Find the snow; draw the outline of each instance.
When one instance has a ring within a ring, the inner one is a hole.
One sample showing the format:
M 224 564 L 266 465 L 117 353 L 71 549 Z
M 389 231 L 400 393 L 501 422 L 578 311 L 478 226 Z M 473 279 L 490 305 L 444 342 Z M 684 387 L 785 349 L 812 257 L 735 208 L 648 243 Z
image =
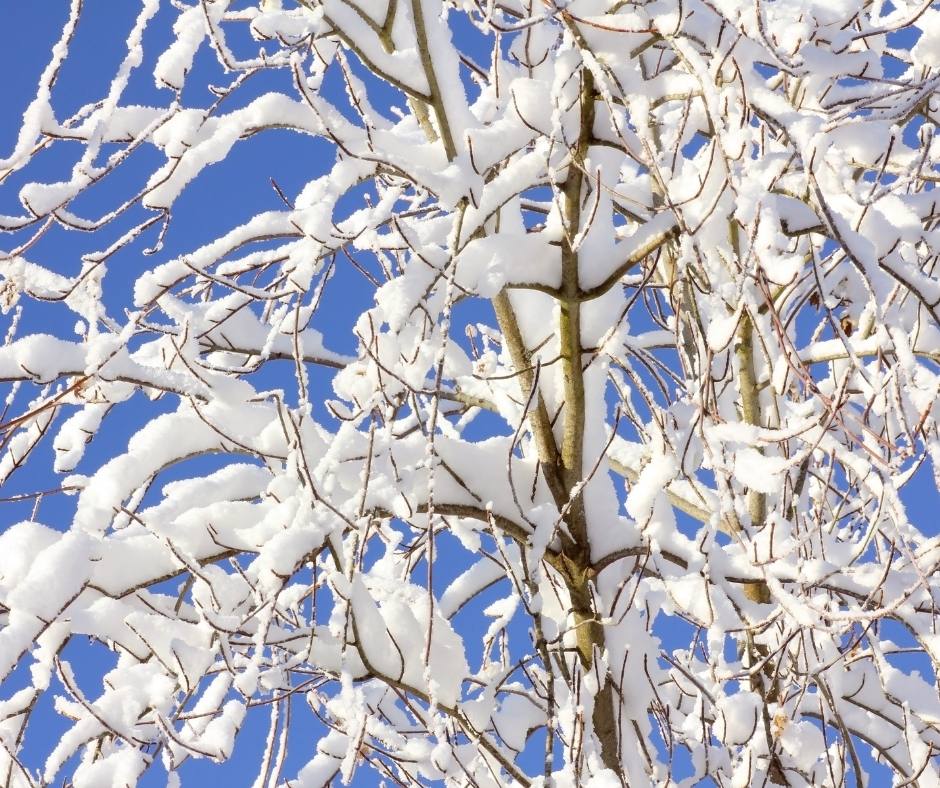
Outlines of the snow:
M 538 284 L 557 288 L 560 282 L 560 262 L 558 249 L 549 244 L 542 233 L 528 234 L 514 234 L 507 233 L 497 236 L 488 236 L 470 241 L 463 249 L 455 262 L 458 273 L 457 281 L 460 286 L 474 291 L 483 297 L 493 297 L 505 286 L 515 284 Z
M 40 523 L 29 521 L 22 521 L 5 528 L 0 535 L 0 578 L 6 591 L 19 585 L 27 576 L 31 566 L 45 549 L 50 547 L 57 541 L 58 535 L 56 531 Z
M 749 488 L 761 493 L 775 493 L 781 488 L 781 476 L 793 462 L 781 457 L 767 456 L 750 447 L 745 447 L 737 451 L 735 458 L 735 476 L 740 483 Z
M 940 34 L 938 30 L 940 26 L 940 11 L 928 7 L 919 17 L 917 25 L 922 31 L 911 51 L 912 57 L 918 62 L 927 67 L 935 67 L 940 66 Z
M 493 560 L 484 558 L 477 561 L 454 580 L 449 586 L 438 602 L 438 608 L 442 616 L 448 619 L 452 618 L 460 609 L 464 603 L 485 588 L 504 578 L 506 573 L 503 568 Z
M 165 86 L 178 90 L 182 88 L 186 74 L 191 69 L 194 57 L 206 34 L 206 28 L 202 9 L 194 6 L 181 14 L 174 23 L 173 29 L 176 39 L 170 47 L 161 54 L 154 68 L 154 80 L 158 87 Z
M 145 771 L 147 764 L 147 760 L 144 754 L 130 747 L 126 746 L 114 750 L 104 758 L 93 762 L 83 763 L 76 771 L 72 782 L 78 788 L 92 788 L 96 786 L 108 784 L 117 785 L 122 784 L 133 785 Z
M 221 714 L 210 721 L 199 739 L 199 744 L 209 749 L 220 761 L 229 757 L 233 751 L 235 737 L 244 718 L 246 709 L 244 704 L 238 701 L 230 700 L 223 705 Z
M 307 106 L 277 93 L 270 93 L 259 97 L 243 108 L 222 116 L 207 118 L 204 113 L 197 111 L 176 115 L 173 120 L 165 124 L 153 135 L 155 144 L 164 149 L 169 160 L 166 165 L 150 177 L 143 202 L 145 206 L 153 208 L 169 208 L 183 189 L 206 167 L 224 160 L 235 143 L 246 134 L 273 125 L 284 125 L 310 133 L 318 133 L 322 126 Z
M 631 486 L 627 496 L 626 506 L 628 514 L 640 523 L 648 520 L 652 514 L 657 499 L 676 475 L 677 469 L 675 459 L 664 453 L 650 458 L 637 479 Z
M 47 620 L 55 619 L 81 591 L 91 571 L 90 561 L 98 554 L 98 545 L 92 536 L 79 532 L 73 532 L 64 535 L 36 553 L 30 562 L 29 569 L 8 594 L 6 600 L 9 608 Z M 31 535 L 35 550 L 35 531 Z M 48 538 L 45 534 L 39 539 Z
M 736 693 L 720 698 L 716 704 L 717 717 L 715 727 L 716 736 L 729 745 L 743 745 L 754 737 L 761 723 L 760 716 L 760 698 L 753 692 L 742 690 Z

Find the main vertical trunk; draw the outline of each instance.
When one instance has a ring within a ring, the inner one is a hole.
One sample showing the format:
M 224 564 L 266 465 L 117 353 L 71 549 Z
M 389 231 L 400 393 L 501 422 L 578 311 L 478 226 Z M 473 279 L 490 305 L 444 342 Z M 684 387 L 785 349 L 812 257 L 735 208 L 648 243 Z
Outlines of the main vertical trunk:
M 565 231 L 561 248 L 562 281 L 559 314 L 560 351 L 564 378 L 564 421 L 561 451 L 564 481 L 570 500 L 565 521 L 576 544 L 568 580 L 579 659 L 584 672 L 596 672 L 594 661 L 604 650 L 605 634 L 591 589 L 591 548 L 584 504 L 579 487 L 584 477 L 585 392 L 582 365 L 581 310 L 581 293 L 579 273 L 579 251 L 575 244 L 582 229 L 582 203 L 588 154 L 593 131 L 595 85 L 591 72 L 585 67 L 581 73 L 579 140 L 571 153 L 567 176 L 562 188 Z M 595 697 L 592 724 L 600 745 L 603 764 L 619 774 L 620 762 L 613 687 L 602 672 L 597 678 L 604 684 Z

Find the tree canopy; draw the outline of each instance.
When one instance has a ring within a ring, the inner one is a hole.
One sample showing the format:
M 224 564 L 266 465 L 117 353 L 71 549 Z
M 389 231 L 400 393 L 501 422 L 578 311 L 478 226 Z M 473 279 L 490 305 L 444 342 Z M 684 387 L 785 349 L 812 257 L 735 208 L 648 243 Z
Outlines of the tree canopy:
M 253 785 L 314 788 L 372 770 L 371 784 L 499 786 L 860 786 L 889 769 L 898 785 L 939 785 L 940 538 L 935 522 L 911 522 L 902 493 L 913 478 L 936 497 L 940 456 L 940 191 L 940 7 L 931 0 L 651 0 L 264 0 L 260 7 L 234 0 L 142 1 L 118 67 L 81 108 L 57 88 L 88 10 L 75 0 L 1 171 L 0 182 L 17 190 L 20 212 L 0 217 L 1 378 L 6 384 L 0 480 L 55 473 L 70 506 L 5 525 L 0 538 L 0 718 L 0 781 L 8 787 L 136 785 L 150 771 L 178 786 L 191 759 L 227 760 L 243 743 L 248 717 L 270 717 Z M 208 168 L 238 167 L 235 154 L 270 133 L 319 139 L 316 157 L 290 162 L 306 184 L 292 193 L 273 181 L 268 208 L 239 223 L 205 203 L 198 216 L 215 240 L 167 255 L 177 205 Z M 29 763 L 20 754 L 43 733 L 30 720 L 47 693 L 70 727 Z M 104 647 L 93 685 L 77 681 L 68 643 L 88 639 Z M 93 250 L 49 256 L 41 240 L 53 231 L 92 241 Z M 29 321 L 33 309 L 69 310 L 76 333 Z M 122 413 L 139 419 L 129 441 L 99 443 Z M 172 34 L 154 44 L 147 27 L 172 12 Z M 51 177 L 42 157 L 67 149 L 70 165 Z M 214 61 L 217 83 L 198 64 Z

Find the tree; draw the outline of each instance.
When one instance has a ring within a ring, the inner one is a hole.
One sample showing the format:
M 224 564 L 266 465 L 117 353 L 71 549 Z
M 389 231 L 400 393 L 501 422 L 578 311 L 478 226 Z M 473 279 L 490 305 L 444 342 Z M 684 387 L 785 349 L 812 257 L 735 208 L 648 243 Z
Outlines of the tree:
M 73 509 L 60 521 L 41 523 L 43 509 L 0 534 L 0 676 L 30 674 L 0 705 L 3 784 L 134 785 L 152 767 L 174 784 L 190 758 L 228 759 L 247 717 L 271 715 L 255 785 L 318 786 L 371 769 L 390 784 L 545 785 L 862 785 L 885 764 L 903 785 L 937 784 L 940 541 L 910 521 L 900 491 L 912 479 L 938 490 L 940 170 L 940 7 L 927 2 L 682 2 L 339 0 L 174 2 L 173 36 L 156 53 L 143 37 L 162 4 L 144 0 L 120 66 L 100 99 L 63 115 L 56 86 L 85 10 L 75 1 L 0 177 L 19 186 L 20 215 L 0 217 L 6 243 L 0 266 L 7 327 L 0 377 L 8 382 L 0 476 L 45 474 L 44 438 Z M 225 164 L 241 141 L 274 128 L 327 141 L 330 154 L 295 195 L 274 184 L 271 208 L 236 226 L 205 206 L 217 239 L 179 256 L 160 254 L 178 198 L 206 167 Z M 339 324 L 317 324 L 325 303 L 350 296 L 327 285 L 337 270 L 354 270 L 370 304 L 354 321 L 356 354 L 338 352 Z M 20 758 L 37 702 L 49 692 L 72 727 L 32 765 Z M 79 318 L 77 340 L 17 326 L 41 301 L 62 305 Z M 75 261 L 42 258 L 40 238 L 55 228 L 90 234 L 99 246 Z M 109 650 L 90 695 L 63 649 L 85 635 Z M 102 462 L 82 458 L 98 430 L 128 411 L 144 417 L 127 446 L 107 444 Z M 194 97 L 197 59 L 215 58 L 226 76 L 211 102 Z M 318 718 L 319 741 L 304 740 L 300 769 L 284 773 L 290 731 Z M 65 181 L 42 180 L 41 156 L 58 147 L 78 152 Z M 125 196 L 104 213 L 82 209 L 86 193 L 117 180 Z M 105 272 L 116 254 L 135 269 L 132 301 Z M 160 90 L 143 106 L 129 84 L 151 69 Z M 139 188 L 119 178 L 149 166 Z

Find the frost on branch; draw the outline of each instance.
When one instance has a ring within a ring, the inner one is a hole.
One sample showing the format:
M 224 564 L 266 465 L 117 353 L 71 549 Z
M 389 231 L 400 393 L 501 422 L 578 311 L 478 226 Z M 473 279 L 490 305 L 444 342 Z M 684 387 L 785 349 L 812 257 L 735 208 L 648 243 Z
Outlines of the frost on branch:
M 71 116 L 56 80 L 71 67 L 84 25 L 102 22 L 75 0 L 0 175 L 22 208 L 1 220 L 0 300 L 5 320 L 0 377 L 6 384 L 0 471 L 11 513 L 0 536 L 0 780 L 17 788 L 67 780 L 74 786 L 133 785 L 152 769 L 177 785 L 191 759 L 228 760 L 260 714 L 270 717 L 254 786 L 320 786 L 373 769 L 372 781 L 483 786 L 836 785 L 939 783 L 940 546 L 935 524 L 909 518 L 909 481 L 934 500 L 940 484 L 940 234 L 940 36 L 936 2 L 706 2 L 347 0 L 142 2 L 111 80 Z M 214 240 L 172 248 L 186 194 L 272 132 L 316 141 L 319 155 L 288 163 L 302 186 L 272 191 L 263 209 L 240 224 L 205 200 L 198 219 Z M 44 157 L 65 150 L 69 164 L 53 176 Z M 52 712 L 64 722 L 62 736 L 43 735 Z M 55 255 L 40 240 L 64 238 Z

